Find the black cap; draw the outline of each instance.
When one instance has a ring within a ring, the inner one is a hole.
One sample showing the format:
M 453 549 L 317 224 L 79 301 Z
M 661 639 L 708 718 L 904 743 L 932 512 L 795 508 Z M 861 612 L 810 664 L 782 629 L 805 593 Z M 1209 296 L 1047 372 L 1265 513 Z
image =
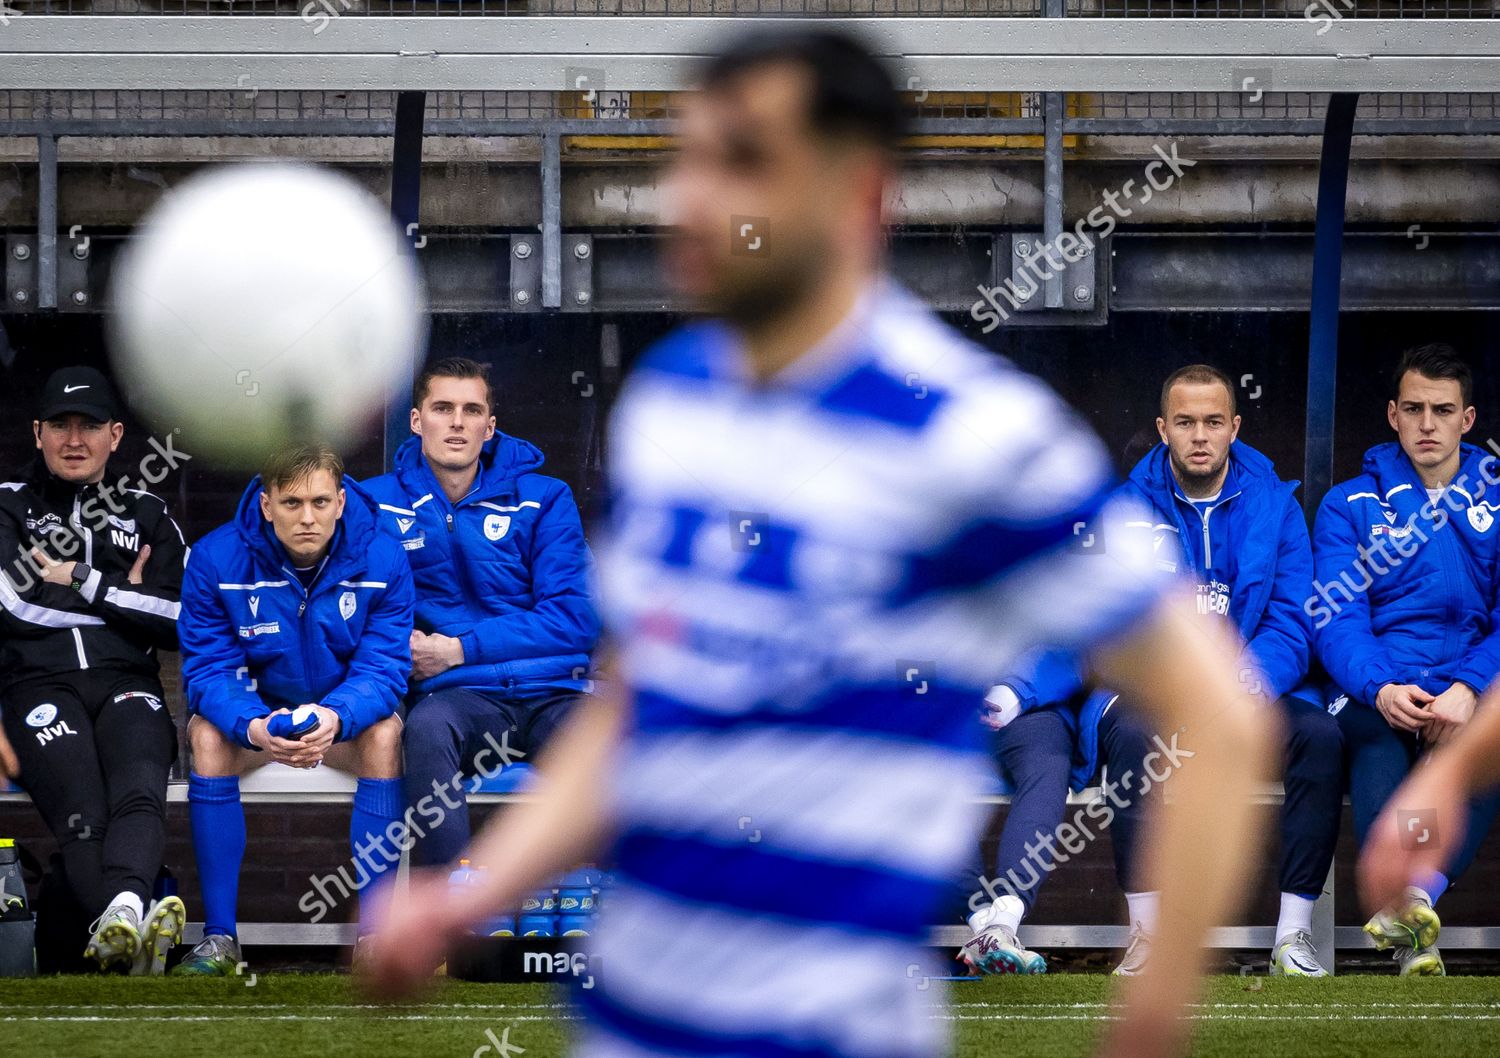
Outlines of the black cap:
M 84 366 L 74 366 L 57 369 L 48 379 L 43 389 L 38 419 L 44 421 L 69 413 L 83 414 L 101 422 L 117 419 L 117 404 L 113 388 L 106 376 L 96 369 Z

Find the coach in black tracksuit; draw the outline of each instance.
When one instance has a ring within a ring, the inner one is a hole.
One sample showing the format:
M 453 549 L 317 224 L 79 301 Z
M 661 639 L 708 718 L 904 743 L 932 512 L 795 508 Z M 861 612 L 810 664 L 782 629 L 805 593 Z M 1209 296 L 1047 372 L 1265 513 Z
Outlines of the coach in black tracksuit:
M 112 390 L 102 373 L 86 368 L 63 368 L 48 379 L 34 430 L 39 455 L 25 479 L 0 483 L 0 718 L 21 766 L 19 779 L 61 847 L 70 886 L 92 915 L 133 897 L 146 904 L 164 852 L 166 783 L 177 749 L 175 729 L 163 701 L 156 650 L 177 648 L 176 620 L 186 545 L 163 500 L 141 489 L 156 473 L 165 452 L 159 445 L 141 474 L 106 474 L 106 462 L 123 435 Z

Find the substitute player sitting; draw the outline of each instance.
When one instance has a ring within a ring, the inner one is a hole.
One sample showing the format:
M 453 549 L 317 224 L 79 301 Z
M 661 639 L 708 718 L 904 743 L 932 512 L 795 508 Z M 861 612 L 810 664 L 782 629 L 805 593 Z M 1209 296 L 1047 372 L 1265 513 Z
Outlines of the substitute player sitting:
M 377 851 L 389 827 L 400 818 L 400 720 L 394 714 L 406 685 L 414 595 L 409 568 L 400 547 L 376 528 L 374 503 L 344 471 L 342 460 L 331 449 L 314 443 L 275 455 L 244 492 L 235 519 L 209 534 L 193 549 L 184 578 L 182 629 L 183 673 L 190 713 L 189 736 L 193 754 L 189 799 L 205 921 L 204 937 L 173 974 L 232 975 L 242 960 L 236 931 L 237 886 L 247 838 L 238 782 L 240 775 L 273 761 L 301 769 L 327 764 L 358 776 L 350 829 L 356 888 L 362 892 L 388 869 L 393 858 Z
M 1450 346 L 1435 343 L 1405 351 L 1398 365 L 1386 414 L 1397 439 L 1366 451 L 1361 475 L 1334 486 L 1322 501 L 1312 534 L 1317 578 L 1307 609 L 1314 621 L 1316 650 L 1337 688 L 1329 711 L 1336 713 L 1345 737 L 1354 824 L 1362 846 L 1398 787 L 1427 750 L 1454 737 L 1474 716 L 1478 697 L 1500 672 L 1500 532 L 1491 490 L 1500 470 L 1495 456 L 1462 441 L 1476 420 L 1471 369 Z M 1392 950 L 1403 976 L 1441 976 L 1446 970 L 1436 943 L 1442 925 L 1434 906 L 1471 864 L 1500 807 L 1500 796 L 1488 795 L 1473 803 L 1464 844 L 1451 846 L 1452 858 L 1423 878 L 1414 879 L 1399 910 L 1375 914 L 1364 927 L 1379 950 Z
M 417 379 L 410 419 L 414 435 L 396 451 L 393 472 L 363 483 L 379 504 L 382 529 L 399 541 L 412 566 L 418 601 L 412 640 L 412 696 L 404 733 L 406 804 L 413 808 L 437 795 L 450 808 L 416 836 L 412 863 L 430 865 L 454 860 L 471 837 L 464 791 L 456 790 L 456 802 L 442 786 L 461 774 L 474 775 L 495 744 L 534 757 L 579 700 L 599 626 L 588 588 L 589 558 L 578 509 L 565 482 L 540 473 L 544 456 L 532 443 L 497 431 L 487 365 L 452 357 L 428 365 Z
M 1271 461 L 1239 439 L 1240 421 L 1231 380 L 1213 367 L 1195 363 L 1174 371 L 1163 383 L 1156 427 L 1161 439 L 1132 470 L 1122 491 L 1148 504 L 1155 513 L 1150 527 L 1158 564 L 1175 565 L 1195 582 L 1200 620 L 1230 623 L 1247 645 L 1236 670 L 1243 686 L 1281 712 L 1286 733 L 1285 802 L 1281 815 L 1280 910 L 1270 964 L 1274 975 L 1326 976 L 1311 940 L 1311 914 L 1333 858 L 1343 790 L 1342 744 L 1337 721 L 1322 708 L 1322 691 L 1307 681 L 1312 626 L 1303 606 L 1311 591 L 1313 557 L 1306 524 L 1295 496 L 1296 483 L 1280 480 Z M 1001 836 L 997 873 L 1007 891 L 969 917 L 977 936 L 964 949 L 971 962 L 990 972 L 1042 972 L 1042 957 L 1019 946 L 1015 931 L 1047 874 L 1050 837 L 1060 830 L 1070 776 L 1079 789 L 1093 776 L 1096 758 L 1107 765 L 1106 795 L 1090 806 L 1089 818 L 1110 829 L 1118 880 L 1126 895 L 1131 927 L 1130 944 L 1116 974 L 1140 974 L 1150 950 L 1158 895 L 1144 881 L 1141 837 L 1148 810 L 1166 789 L 1155 769 L 1175 767 L 1174 733 L 1153 731 L 1111 691 L 1098 690 L 1073 707 L 1080 681 L 1075 669 L 1048 653 L 1021 678 L 1010 678 L 988 696 L 990 724 L 999 728 L 1001 761 L 1018 788 Z M 1005 716 L 1007 700 L 1020 715 Z

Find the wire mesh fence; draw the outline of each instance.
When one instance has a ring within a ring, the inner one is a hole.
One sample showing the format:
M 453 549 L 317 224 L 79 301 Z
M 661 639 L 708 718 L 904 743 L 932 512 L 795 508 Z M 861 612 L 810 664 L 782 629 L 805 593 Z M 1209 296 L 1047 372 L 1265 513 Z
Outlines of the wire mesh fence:
M 70 123 L 89 123 L 96 132 L 101 124 L 155 122 L 168 134 L 174 124 L 220 122 L 252 132 L 255 124 L 277 122 L 344 123 L 357 135 L 360 125 L 394 121 L 395 93 L 384 91 L 326 91 L 259 90 L 247 87 L 243 90 L 102 90 L 0 91 L 0 123 L 47 123 L 65 133 Z M 592 100 L 577 92 L 521 91 L 446 91 L 426 93 L 427 121 L 493 123 L 591 118 L 606 133 L 612 119 L 665 119 L 674 117 L 682 92 L 597 92 Z M 1068 118 L 1152 122 L 1179 120 L 1232 122 L 1322 120 L 1328 96 L 1314 93 L 1191 93 L 1134 92 L 1067 94 L 1065 112 Z M 1386 93 L 1361 96 L 1359 117 L 1366 120 L 1422 122 L 1431 120 L 1492 121 L 1498 119 L 1496 93 Z M 919 119 L 1041 119 L 1041 94 L 1024 92 L 924 92 L 920 103 L 911 95 L 910 116 Z

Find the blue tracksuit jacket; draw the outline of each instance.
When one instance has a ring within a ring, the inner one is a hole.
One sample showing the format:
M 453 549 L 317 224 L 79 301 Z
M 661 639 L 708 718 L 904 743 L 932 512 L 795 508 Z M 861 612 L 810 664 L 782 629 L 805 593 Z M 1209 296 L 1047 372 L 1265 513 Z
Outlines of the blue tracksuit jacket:
M 1371 706 L 1381 686 L 1391 682 L 1417 684 L 1430 693 L 1439 694 L 1458 680 L 1481 693 L 1500 671 L 1500 614 L 1497 610 L 1497 558 L 1500 547 L 1493 482 L 1500 481 L 1500 460 L 1471 445 L 1462 445 L 1460 469 L 1445 497 L 1433 504 L 1414 468 L 1396 441 L 1375 446 L 1365 454 L 1362 474 L 1331 489 L 1321 504 L 1314 526 L 1316 581 L 1308 609 L 1314 625 L 1316 652 L 1336 685 L 1353 700 Z
M 326 561 L 310 588 L 305 590 L 259 507 L 261 480 L 257 476 L 243 494 L 234 518 L 193 545 L 184 575 L 179 623 L 184 685 L 189 708 L 247 747 L 249 722 L 280 708 L 318 702 L 340 715 L 340 741 L 347 740 L 394 712 L 405 690 L 410 667 L 409 639 L 413 623 L 414 593 L 409 567 L 401 548 L 378 531 L 373 502 L 352 478 L 344 478 L 346 505 Z
M 1236 441 L 1231 447 L 1228 473 L 1219 499 L 1206 518 L 1185 497 L 1172 474 L 1166 445 L 1157 445 L 1140 460 L 1122 488 L 1155 509 L 1159 520 L 1153 527 L 1162 561 L 1180 561 L 1183 573 L 1199 581 L 1199 605 L 1206 611 L 1227 613 L 1247 645 L 1241 659 L 1246 687 L 1275 699 L 1290 694 L 1320 702 L 1320 691 L 1306 680 L 1311 656 L 1311 621 L 1305 607 L 1312 591 L 1313 557 L 1306 523 L 1294 494 L 1299 482 L 1278 479 L 1272 461 L 1244 442 Z M 1038 655 L 1026 671 L 1004 681 L 1016 692 L 1023 709 L 1058 705 L 1076 694 L 1084 682 L 1074 659 L 1058 651 Z M 1079 709 L 1079 747 L 1072 776 L 1075 789 L 1087 785 L 1097 767 L 1097 723 L 1114 694 L 1103 690 L 1092 693 Z
M 601 626 L 590 594 L 590 558 L 574 498 L 565 482 L 536 472 L 543 462 L 542 453 L 529 442 L 498 433 L 484 447 L 472 491 L 456 503 L 450 503 L 425 462 L 419 437 L 410 438 L 397 450 L 394 471 L 364 483 L 378 504 L 381 528 L 404 548 L 413 570 L 417 591 L 416 628 L 459 638 L 466 663 L 416 684 L 419 693 L 460 686 L 523 699 L 585 688 L 588 663 Z

